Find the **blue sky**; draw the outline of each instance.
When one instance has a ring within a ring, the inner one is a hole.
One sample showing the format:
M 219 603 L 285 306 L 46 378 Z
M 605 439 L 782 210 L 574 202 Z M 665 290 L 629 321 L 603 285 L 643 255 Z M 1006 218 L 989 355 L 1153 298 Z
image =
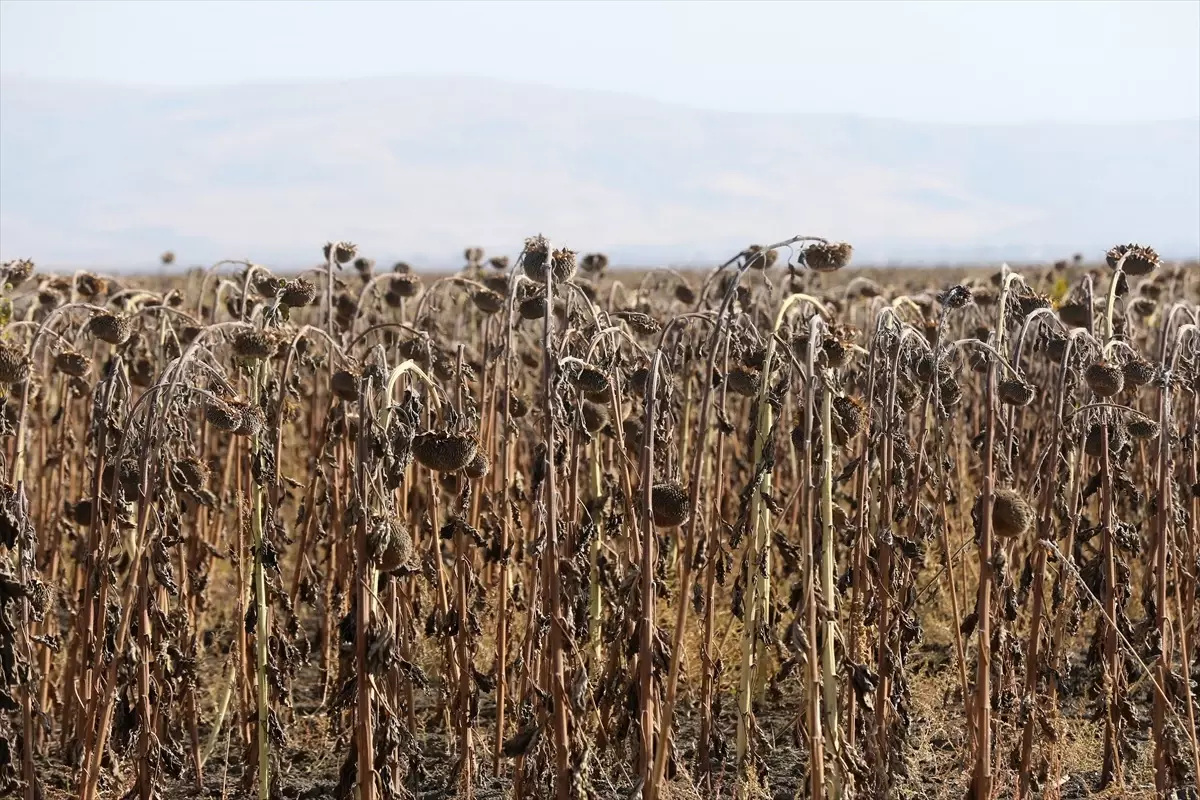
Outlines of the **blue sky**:
M 475 75 L 520 82 L 631 93 L 694 107 L 732 111 L 814 111 L 946 122 L 1120 121 L 1200 118 L 1200 2 L 1017 2 L 682 2 L 373 2 L 100 2 L 0 0 L 0 70 L 4 75 L 160 85 L 201 85 L 423 74 Z

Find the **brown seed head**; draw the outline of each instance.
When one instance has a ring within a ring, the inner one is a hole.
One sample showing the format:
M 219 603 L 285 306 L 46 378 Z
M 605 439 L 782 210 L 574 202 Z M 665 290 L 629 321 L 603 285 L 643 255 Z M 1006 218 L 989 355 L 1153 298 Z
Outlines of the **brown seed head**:
M 328 262 L 332 248 L 334 258 L 338 264 L 346 264 L 352 261 L 356 257 L 357 247 L 351 243 L 340 242 L 336 243 L 325 243 L 323 250 L 323 254 Z
M 360 374 L 356 371 L 352 371 L 348 369 L 338 369 L 331 377 L 331 388 L 334 394 L 347 403 L 358 401 Z
M 610 384 L 608 376 L 598 368 L 590 365 L 579 366 L 570 373 L 570 379 L 573 385 L 580 389 L 585 395 L 603 397 L 609 392 Z
M 661 527 L 674 527 L 684 524 L 690 516 L 690 499 L 687 493 L 678 482 L 665 482 L 653 486 L 651 496 L 653 519 L 656 526 Z
M 1015 490 L 1008 488 L 999 488 L 994 493 L 991 519 L 993 533 L 1000 538 L 1013 538 L 1024 534 L 1034 523 L 1034 513 L 1028 502 Z M 978 518 L 982 500 L 982 494 L 976 501 L 975 513 Z
M 609 421 L 609 415 L 607 406 L 590 401 L 585 400 L 582 405 L 581 412 L 585 429 L 590 433 L 596 433 L 604 429 L 607 425 Z
M 654 319 L 647 314 L 636 311 L 624 311 L 613 314 L 613 316 L 623 319 L 634 333 L 645 336 L 650 336 L 655 335 L 661 332 L 661 325 Z
M 518 393 L 509 391 L 508 395 L 509 413 L 512 418 L 517 419 L 524 417 L 528 413 L 529 407 L 527 401 Z
M 1124 378 L 1122 370 L 1104 361 L 1098 361 L 1091 364 L 1085 371 L 1084 377 L 1087 384 L 1098 398 L 1107 398 L 1117 394 L 1123 388 Z
M 1106 260 L 1110 268 L 1115 269 L 1120 263 L 1124 273 L 1131 276 L 1141 276 L 1149 274 L 1157 269 L 1161 263 L 1159 256 L 1153 248 L 1132 243 L 1116 245 L 1106 253 Z
M 247 360 L 254 360 L 270 358 L 277 352 L 277 339 L 267 331 L 259 329 L 243 328 L 235 331 L 231 337 L 232 348 L 237 357 Z
M 1133 438 L 1143 440 L 1149 440 L 1157 438 L 1160 432 L 1160 427 L 1157 422 L 1140 413 L 1135 413 L 1129 416 L 1127 423 L 1128 431 Z
M 553 277 L 556 284 L 568 280 L 575 274 L 577 267 L 576 252 L 565 249 L 555 250 L 552 255 L 548 252 L 549 244 L 545 237 L 539 235 L 526 240 L 523 264 L 526 275 L 537 283 L 547 283 L 547 262 L 553 265 Z
M 534 295 L 526 298 L 519 303 L 518 312 L 522 319 L 529 320 L 536 320 L 544 318 L 547 306 L 544 294 L 542 295 Z
M 208 423 L 219 430 L 228 431 L 234 431 L 240 424 L 242 413 L 238 406 L 210 400 L 205 405 L 205 417 Z
M 22 347 L 12 342 L 0 342 L 0 383 L 11 385 L 23 383 L 29 377 L 31 369 L 31 362 Z
M 1100 424 L 1094 424 L 1089 429 L 1085 439 L 1085 451 L 1087 455 L 1098 459 L 1103 456 L 1103 432 L 1104 426 Z M 1118 423 L 1112 423 L 1108 426 L 1109 452 L 1115 454 L 1127 443 L 1129 435 L 1125 426 Z
M 1130 311 L 1137 317 L 1144 320 L 1152 316 L 1158 308 L 1156 301 L 1148 297 L 1137 297 L 1132 300 L 1129 305 Z
M 84 499 L 76 503 L 70 505 L 70 511 L 73 522 L 77 525 L 85 528 L 91 524 L 93 515 L 93 505 L 90 499 Z
M 107 313 L 101 313 L 92 317 L 87 324 L 87 329 L 92 335 L 101 340 L 114 345 L 124 344 L 132 334 L 132 324 L 126 316 Z
M 840 446 L 844 446 L 847 442 L 864 431 L 866 424 L 865 404 L 855 398 L 844 395 L 833 397 L 831 404 L 835 442 Z
M 370 560 L 379 571 L 386 573 L 409 573 L 418 571 L 416 563 L 417 559 L 409 531 L 401 520 L 380 515 L 372 518 L 368 527 L 367 547 Z
M 490 470 L 490 461 L 486 453 L 479 449 L 472 460 L 464 469 L 464 473 L 471 479 L 476 480 L 484 478 Z
M 676 284 L 674 292 L 676 299 L 681 303 L 685 305 L 691 305 L 695 304 L 697 297 L 695 291 L 688 285 L 684 283 Z
M 240 417 L 238 427 L 234 430 L 235 434 L 246 437 L 252 437 L 257 435 L 265 425 L 265 415 L 260 408 L 247 404 L 240 404 Z
M 281 303 L 292 308 L 301 308 L 309 305 L 315 300 L 317 293 L 317 288 L 314 283 L 302 277 L 298 277 L 285 284 L 280 295 Z
M 1029 405 L 1033 401 L 1035 394 L 1034 387 L 1025 381 L 1018 378 L 1010 378 L 1000 382 L 998 389 L 998 394 L 1001 402 L 1007 405 L 1021 407 Z
M 604 272 L 608 266 L 609 260 L 606 254 L 600 253 L 590 253 L 583 258 L 581 266 L 584 271 L 590 274 L 596 274 Z
M 477 289 L 472 294 L 472 299 L 476 307 L 485 314 L 490 315 L 497 313 L 504 308 L 504 297 L 497 292 L 486 289 Z
M 804 250 L 802 254 L 803 259 L 808 268 L 818 272 L 831 272 L 836 271 L 848 265 L 852 256 L 852 247 L 848 243 L 841 242 L 837 243 L 816 243 L 808 245 Z
M 1091 316 L 1087 305 L 1079 302 L 1067 302 L 1060 305 L 1057 310 L 1058 315 L 1061 321 L 1067 325 L 1073 327 L 1087 327 Z
M 1135 387 L 1140 387 L 1151 383 L 1157 375 L 1154 365 L 1144 358 L 1138 357 L 1126 361 L 1122 366 L 1122 373 L 1125 384 Z
M 455 472 L 464 468 L 473 460 L 478 448 L 476 440 L 470 436 L 430 430 L 413 437 L 413 454 L 418 463 L 434 471 L 441 472 Z
M 55 356 L 55 369 L 63 374 L 74 377 L 83 377 L 90 372 L 90 360 L 82 354 L 73 350 L 64 350 Z
M 286 285 L 287 281 L 262 271 L 257 271 L 254 281 L 254 287 L 256 291 L 262 298 L 269 299 L 274 299 L 283 289 Z
M 761 383 L 761 372 L 741 365 L 735 365 L 726 376 L 727 389 L 734 394 L 746 397 L 752 397 L 757 396 Z
M 751 245 L 746 252 L 749 269 L 764 270 L 768 269 L 774 265 L 778 258 L 778 251 L 774 250 L 764 253 L 761 245 Z
M 202 460 L 193 456 L 188 456 L 172 464 L 170 477 L 173 486 L 178 490 L 186 490 L 196 494 L 205 489 L 210 475 L 210 470 L 207 464 Z
M 417 295 L 421 287 L 421 277 L 415 273 L 410 272 L 402 275 L 397 275 L 391 278 L 389 282 L 389 291 L 393 292 L 402 298 L 411 298 Z
M 490 258 L 488 262 L 491 267 L 497 270 L 507 270 L 510 262 L 508 256 L 497 256 Z

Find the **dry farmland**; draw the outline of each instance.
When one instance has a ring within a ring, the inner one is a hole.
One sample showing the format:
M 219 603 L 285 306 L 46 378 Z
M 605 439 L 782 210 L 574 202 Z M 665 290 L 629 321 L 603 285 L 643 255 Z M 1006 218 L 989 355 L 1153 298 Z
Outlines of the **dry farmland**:
M 43 272 L 26 260 L 3 264 L 0 442 L 0 796 L 33 800 L 577 798 L 1196 798 L 1200 661 L 1200 454 L 1200 267 L 1163 262 L 1149 246 L 1121 245 L 1086 262 L 977 270 L 857 270 L 848 245 L 803 236 L 747 250 L 708 270 L 624 272 L 534 236 L 505 258 L 467 249 L 460 272 L 440 276 L 370 261 L 350 243 L 327 243 L 318 268 L 287 276 L 241 261 L 150 278 Z

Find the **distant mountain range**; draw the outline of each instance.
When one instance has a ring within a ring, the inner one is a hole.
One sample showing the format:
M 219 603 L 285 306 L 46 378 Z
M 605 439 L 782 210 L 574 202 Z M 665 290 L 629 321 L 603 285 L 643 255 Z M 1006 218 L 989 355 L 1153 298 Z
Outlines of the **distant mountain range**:
M 707 264 L 747 246 L 804 232 L 853 242 L 860 263 L 1054 259 L 1079 251 L 1096 258 L 1111 244 L 1134 240 L 1177 258 L 1200 255 L 1200 120 L 1123 124 L 978 126 L 913 123 L 846 116 L 720 113 L 674 106 L 630 96 L 499 83 L 481 79 L 423 77 L 170 89 L 75 84 L 6 77 L 0 80 L 0 258 L 29 257 L 46 266 L 145 267 L 170 248 L 184 265 L 238 257 L 282 267 L 309 266 L 327 239 L 349 239 L 382 263 L 401 258 L 432 267 L 456 266 L 468 244 L 514 255 L 525 236 L 540 232 L 579 251 L 605 250 L 617 264 Z

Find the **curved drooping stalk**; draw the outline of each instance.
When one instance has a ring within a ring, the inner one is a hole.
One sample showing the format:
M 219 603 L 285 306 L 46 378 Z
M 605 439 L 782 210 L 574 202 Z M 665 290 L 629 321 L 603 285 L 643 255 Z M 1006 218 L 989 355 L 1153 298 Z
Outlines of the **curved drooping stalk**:
M 759 658 L 760 626 L 767 623 L 770 605 L 770 552 L 767 546 L 769 533 L 769 511 L 761 496 L 772 492 L 772 470 L 762 468 L 766 448 L 774 427 L 773 412 L 767 396 L 771 381 L 771 370 L 776 344 L 776 337 L 789 309 L 795 302 L 810 301 L 819 308 L 824 307 L 806 294 L 795 294 L 788 297 L 781 306 L 775 318 L 771 336 L 767 342 L 756 403 L 755 437 L 751 452 L 753 475 L 751 481 L 758 485 L 751 487 L 748 518 L 753 529 L 745 561 L 746 565 L 745 579 L 748 592 L 743 633 L 737 743 L 737 760 L 740 769 L 745 759 L 749 738 L 749 726 Z
M 1170 328 L 1174 317 L 1173 312 L 1166 317 L 1162 335 L 1160 362 L 1166 367 L 1167 377 L 1159 391 L 1158 409 L 1159 443 L 1156 470 L 1157 493 L 1159 498 L 1154 547 L 1155 579 L 1155 626 L 1161 641 L 1155 667 L 1159 683 L 1165 686 L 1171 669 L 1174 647 L 1168 608 L 1168 555 L 1171 549 L 1172 518 L 1174 514 L 1173 463 L 1170 453 L 1172 414 L 1171 394 L 1173 386 L 1170 378 L 1175 372 L 1184 339 L 1190 334 L 1194 340 L 1200 337 L 1200 329 L 1194 324 L 1181 325 L 1172 337 Z M 1168 710 L 1173 711 L 1161 690 L 1155 693 L 1152 714 L 1156 792 L 1163 795 L 1171 788 L 1165 746 L 1165 717 Z M 1197 742 L 1196 721 L 1190 681 L 1185 678 L 1182 682 L 1187 716 L 1186 735 L 1191 745 L 1194 775 L 1200 776 L 1200 747 Z M 1187 620 L 1183 613 L 1177 555 L 1175 559 L 1176 580 L 1175 599 L 1180 608 L 1177 617 L 1183 673 L 1187 674 L 1191 665 Z
M 984 428 L 982 488 L 979 504 L 979 585 L 977 598 L 978 630 L 978 649 L 975 700 L 972 711 L 976 733 L 976 750 L 972 785 L 976 797 L 988 798 L 992 790 L 992 739 L 991 686 L 992 655 L 991 616 L 994 563 L 993 554 L 994 546 L 992 517 L 995 494 L 995 437 L 996 417 L 995 400 L 997 367 L 1006 361 L 1002 355 L 1006 317 L 1006 303 L 1011 284 L 1021 278 L 1015 273 L 1008 273 L 1006 266 L 1003 270 L 995 344 L 996 359 L 988 359 L 985 376 L 984 399 Z
M 1060 366 L 1055 398 L 1055 409 L 1045 471 L 1041 478 L 1042 488 L 1039 500 L 1036 534 L 1038 540 L 1054 541 L 1051 518 L 1060 464 L 1067 383 L 1073 347 L 1077 338 L 1090 335 L 1083 329 L 1075 329 L 1067 339 Z M 1047 548 L 1038 547 L 1035 559 L 1030 629 L 1025 660 L 1026 671 L 1023 696 L 1032 699 L 1042 672 L 1040 664 L 1041 630 L 1043 611 L 1045 574 L 1047 563 Z M 1035 726 L 1038 720 L 1037 709 L 1031 707 L 1021 735 L 1020 766 L 1017 798 L 1026 797 L 1030 787 L 1032 747 Z M 1019 342 L 1016 357 L 1019 364 Z
M 669 738 L 669 729 L 659 727 L 656 719 L 653 692 L 653 643 L 655 638 L 654 581 L 656 534 L 653 511 L 653 498 L 655 451 L 656 402 L 663 356 L 662 349 L 657 349 L 652 357 L 646 381 L 644 396 L 645 405 L 641 455 L 641 501 L 643 520 L 640 560 L 640 605 L 638 661 L 638 717 L 640 730 L 638 768 L 648 800 L 653 800 L 655 784 L 651 776 L 654 765 L 654 739 L 657 732 L 662 741 L 660 746 L 664 749 Z

